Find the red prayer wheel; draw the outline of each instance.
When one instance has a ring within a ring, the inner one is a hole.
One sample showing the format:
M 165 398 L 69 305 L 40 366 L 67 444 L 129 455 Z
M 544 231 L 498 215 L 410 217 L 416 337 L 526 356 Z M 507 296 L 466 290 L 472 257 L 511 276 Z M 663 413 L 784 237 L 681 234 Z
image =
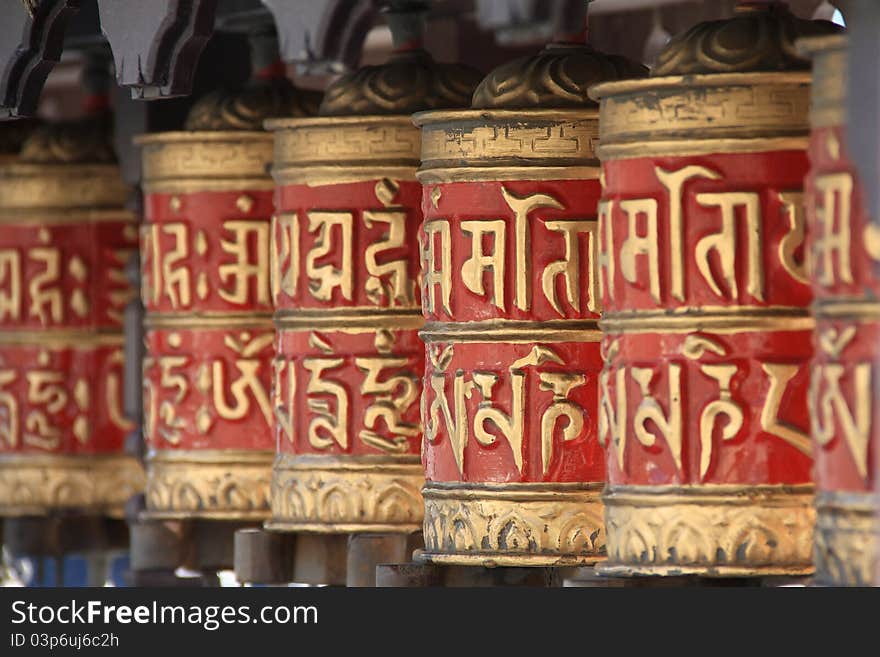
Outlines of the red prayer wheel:
M 191 110 L 184 131 L 142 136 L 137 141 L 143 148 L 144 222 L 141 235 L 142 295 L 146 310 L 146 356 L 144 360 L 144 432 L 148 447 L 147 514 L 153 518 L 200 518 L 224 520 L 262 520 L 268 515 L 270 475 L 274 453 L 273 416 L 271 401 L 274 338 L 270 281 L 270 224 L 273 211 L 272 182 L 268 169 L 272 159 L 272 136 L 261 129 L 262 120 L 272 116 L 306 114 L 310 100 L 282 77 L 255 80 L 240 92 L 215 92 L 200 100 Z
M 109 122 L 97 117 L 76 123 L 40 126 L 27 138 L 17 158 L 5 158 L 0 165 L 0 515 L 21 516 L 73 511 L 121 517 L 126 500 L 143 489 L 143 472 L 137 460 L 123 452 L 125 435 L 134 428 L 123 412 L 123 311 L 134 295 L 124 269 L 138 246 L 134 216 L 123 208 L 127 195 L 111 145 Z
M 810 408 L 815 457 L 817 523 L 815 538 L 816 580 L 837 585 L 871 585 L 877 561 L 878 524 L 874 504 L 875 471 L 872 467 L 880 439 L 880 412 L 875 402 L 877 363 L 880 352 L 880 279 L 877 275 L 880 256 L 880 229 L 867 217 L 857 173 L 847 151 L 846 116 L 847 80 L 847 40 L 843 35 L 805 40 L 801 49 L 813 55 L 810 161 L 811 168 L 807 184 L 807 240 L 816 324 L 810 396 Z
M 419 414 L 424 351 L 417 332 L 421 325 L 417 233 L 421 220 L 421 188 L 415 176 L 419 160 L 419 133 L 408 116 L 420 108 L 464 106 L 480 76 L 463 66 L 436 63 L 421 49 L 399 49 L 385 65 L 365 67 L 329 86 L 317 118 L 273 120 L 266 123 L 275 135 L 276 216 L 272 228 L 273 293 L 276 305 L 277 349 L 275 392 L 277 455 L 273 473 L 271 529 L 332 533 L 367 532 L 415 532 L 421 528 L 423 508 L 420 492 L 423 476 L 418 457 L 422 433 Z
M 600 356 L 597 205 L 601 192 L 595 147 L 599 128 L 598 110 L 585 91 L 594 82 L 643 75 L 645 69 L 618 57 L 605 56 L 580 43 L 560 43 L 501 67 L 485 78 L 476 90 L 470 110 L 424 112 L 414 115 L 422 130 L 422 164 L 418 176 L 423 185 L 422 282 L 426 368 L 423 400 L 425 488 L 424 561 L 461 564 L 541 565 L 591 563 L 603 554 L 605 539 L 600 496 L 604 480 L 604 457 L 597 435 L 598 381 L 603 362 Z
M 696 574 L 713 576 L 805 573 L 812 571 L 813 492 L 807 399 L 812 353 L 811 289 L 805 272 L 803 182 L 808 166 L 809 62 L 794 55 L 793 38 L 837 30 L 833 23 L 797 20 L 782 4 L 743 5 L 732 19 L 700 24 L 667 44 L 649 80 L 600 84 L 590 94 L 601 99 L 600 144 L 604 183 L 599 222 L 605 368 L 601 378 L 600 437 L 607 449 L 608 485 L 605 495 L 608 561 L 599 568 L 614 574 Z

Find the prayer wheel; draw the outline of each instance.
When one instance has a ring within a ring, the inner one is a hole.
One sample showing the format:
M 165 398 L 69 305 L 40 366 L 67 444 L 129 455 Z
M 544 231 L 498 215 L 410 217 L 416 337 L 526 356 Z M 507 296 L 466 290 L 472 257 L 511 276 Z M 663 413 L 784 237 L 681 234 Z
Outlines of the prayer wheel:
M 601 193 L 596 145 L 599 127 L 598 108 L 585 92 L 592 83 L 645 75 L 645 69 L 624 59 L 599 53 L 582 43 L 554 43 L 537 54 L 503 65 L 488 75 L 476 89 L 471 109 L 416 113 L 414 122 L 422 128 L 422 164 L 418 176 L 423 185 L 422 272 L 426 369 L 423 399 L 425 488 L 424 560 L 437 563 L 527 566 L 591 563 L 603 555 L 605 540 L 600 495 L 604 484 L 604 456 L 597 437 L 598 383 L 602 362 L 600 355 L 597 204 Z
M 880 229 L 866 214 L 858 176 L 848 155 L 846 127 L 847 70 L 847 37 L 841 35 L 804 40 L 801 50 L 813 56 L 810 159 L 811 168 L 807 184 L 807 238 L 816 325 L 810 396 L 810 408 L 815 457 L 817 523 L 815 537 L 816 579 L 829 585 L 872 585 L 877 559 L 878 522 L 874 505 L 875 470 L 872 466 L 880 438 L 875 390 L 880 341 L 880 279 L 877 274 L 880 257 Z
M 134 296 L 124 269 L 138 246 L 134 216 L 124 208 L 127 192 L 116 163 L 108 117 L 101 114 L 79 122 L 41 125 L 25 141 L 17 158 L 4 157 L 0 163 L 0 516 L 42 516 L 65 512 L 121 517 L 126 500 L 143 489 L 143 471 L 137 460 L 123 452 L 125 435 L 134 428 L 123 412 L 123 310 Z
M 421 529 L 423 506 L 420 490 L 424 479 L 418 455 L 422 434 L 419 411 L 425 353 L 417 334 L 421 325 L 417 231 L 422 220 L 421 189 L 415 175 L 419 161 L 420 135 L 408 116 L 416 110 L 465 106 L 480 76 L 464 66 L 435 63 L 421 47 L 421 11 L 389 13 L 396 50 L 385 65 L 364 67 L 329 86 L 317 118 L 273 120 L 266 123 L 275 136 L 276 215 L 272 231 L 273 293 L 276 306 L 277 350 L 275 389 L 277 456 L 273 472 L 271 529 L 330 534 L 360 532 L 412 533 Z
M 261 129 L 265 117 L 308 114 L 314 98 L 296 90 L 284 76 L 284 66 L 273 65 L 261 70 L 245 88 L 234 92 L 220 91 L 207 95 L 193 106 L 183 131 L 145 135 L 136 140 L 143 148 L 144 221 L 141 234 L 142 297 L 145 305 L 144 430 L 147 446 L 147 515 L 152 518 L 197 518 L 217 520 L 262 520 L 268 515 L 270 475 L 274 456 L 273 416 L 271 397 L 274 333 L 270 284 L 270 225 L 273 212 L 272 181 L 267 171 L 272 159 L 272 136 Z
M 703 23 L 669 41 L 648 80 L 605 83 L 590 91 L 601 102 L 599 154 L 605 179 L 599 218 L 605 368 L 600 381 L 600 437 L 607 450 L 608 484 L 605 495 L 608 560 L 598 568 L 612 574 L 739 576 L 809 573 L 812 569 L 813 485 L 807 401 L 812 353 L 811 291 L 804 264 L 803 180 L 808 168 L 809 62 L 797 56 L 793 42 L 797 36 L 834 33 L 831 22 L 797 20 L 782 4 L 742 4 L 732 19 Z

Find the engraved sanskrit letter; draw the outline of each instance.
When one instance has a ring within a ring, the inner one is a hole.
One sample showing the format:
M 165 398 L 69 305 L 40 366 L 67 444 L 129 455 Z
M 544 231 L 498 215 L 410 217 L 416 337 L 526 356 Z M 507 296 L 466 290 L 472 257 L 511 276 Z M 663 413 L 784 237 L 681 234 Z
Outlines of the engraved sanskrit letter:
M 306 273 L 310 280 L 309 290 L 314 298 L 324 301 L 331 300 L 334 288 L 338 287 L 343 297 L 350 301 L 353 293 L 353 262 L 352 258 L 353 224 L 353 214 L 346 211 L 308 211 L 310 233 L 319 233 L 314 246 L 306 256 Z M 341 244 L 341 252 L 338 256 L 338 267 L 333 264 L 317 265 L 318 261 L 335 251 L 335 243 L 332 237 L 334 227 L 338 227 Z
M 0 370 L 0 442 L 4 442 L 9 446 L 14 448 L 18 445 L 20 426 L 18 403 L 16 396 L 12 393 L 3 389 L 8 385 L 15 382 L 17 375 L 15 371 L 11 370 Z
M 335 411 L 327 399 L 307 398 L 308 409 L 316 414 L 309 424 L 308 435 L 310 444 L 317 449 L 325 449 L 336 443 L 344 450 L 348 448 L 348 416 L 349 400 L 347 390 L 337 382 L 322 378 L 325 371 L 340 367 L 345 363 L 343 358 L 306 358 L 302 365 L 311 373 L 306 389 L 306 394 L 321 394 L 331 396 L 335 401 Z M 329 437 L 321 434 L 328 433 Z
M 599 230 L 602 237 L 600 251 L 598 256 L 597 265 L 599 276 L 600 286 L 604 287 L 608 299 L 614 300 L 615 252 L 614 248 L 613 225 L 612 221 L 614 204 L 612 200 L 598 202 L 598 216 Z
M 231 336 L 226 336 L 224 341 L 227 347 L 239 353 L 243 358 L 235 360 L 235 365 L 242 376 L 231 383 L 229 391 L 235 402 L 231 406 L 226 403 L 226 387 L 224 362 L 218 359 L 212 363 L 214 405 L 220 417 L 227 420 L 241 420 L 250 412 L 250 398 L 247 393 L 249 391 L 256 402 L 267 425 L 272 427 L 272 407 L 266 391 L 258 376 L 262 361 L 254 357 L 272 344 L 275 336 L 268 334 L 251 338 L 245 335 L 241 336 L 241 340 L 237 340 Z
M 709 260 L 709 252 L 715 250 L 731 299 L 737 298 L 736 265 L 737 246 L 735 221 L 737 207 L 745 207 L 748 241 L 748 267 L 747 292 L 759 301 L 764 299 L 764 277 L 762 257 L 762 237 L 760 199 L 756 193 L 742 193 L 707 193 L 697 194 L 696 199 L 699 204 L 705 207 L 716 207 L 721 209 L 721 231 L 706 236 L 698 241 L 695 251 L 695 258 L 700 272 L 714 293 L 720 297 L 725 296 L 714 277 Z
M 737 435 L 743 426 L 744 416 L 741 406 L 732 400 L 731 380 L 737 371 L 736 365 L 729 364 L 707 365 L 700 366 L 702 373 L 718 382 L 719 390 L 718 398 L 712 401 L 704 407 L 700 417 L 700 443 L 701 447 L 700 462 L 700 475 L 701 479 L 705 477 L 710 466 L 713 450 L 713 437 L 716 421 L 722 414 L 726 419 L 721 431 L 721 440 L 731 440 Z
M 566 422 L 562 432 L 562 438 L 565 442 L 573 440 L 579 436 L 584 426 L 584 409 L 579 405 L 568 399 L 570 391 L 585 384 L 586 379 L 583 374 L 568 372 L 541 372 L 539 376 L 541 389 L 553 391 L 553 402 L 543 413 L 541 421 L 542 471 L 544 475 L 548 474 L 553 457 L 553 447 L 555 426 L 561 418 L 565 418 Z
M 416 425 L 404 422 L 403 416 L 419 396 L 420 389 L 418 378 L 410 372 L 399 371 L 407 365 L 408 359 L 404 357 L 376 357 L 374 358 L 355 358 L 355 365 L 366 374 L 360 390 L 363 395 L 376 398 L 366 409 L 364 417 L 365 429 L 360 432 L 359 436 L 364 443 L 390 453 L 405 453 L 409 447 L 408 437 L 419 435 L 419 429 Z M 397 370 L 397 374 L 380 381 L 381 372 L 387 369 Z M 378 430 L 380 420 L 384 421 L 391 438 L 382 435 Z
M 282 292 L 292 298 L 296 298 L 296 290 L 299 278 L 300 254 L 299 231 L 299 217 L 295 214 L 283 214 L 273 217 L 271 233 L 271 259 L 270 264 L 273 301 L 277 306 Z
M 511 369 L 511 386 L 512 392 L 511 411 L 509 415 L 493 406 L 495 386 L 500 378 L 497 373 L 474 371 L 473 382 L 481 397 L 474 419 L 475 438 L 481 445 L 491 445 L 497 438 L 486 430 L 484 423 L 490 422 L 508 439 L 517 468 L 522 474 L 522 448 L 524 425 L 524 388 L 525 372 Z
M 33 317 L 38 317 L 43 325 L 51 322 L 60 323 L 63 318 L 62 293 L 60 285 L 60 262 L 61 256 L 59 250 L 55 248 L 35 248 L 28 251 L 28 256 L 30 260 L 42 262 L 45 267 L 42 272 L 33 277 L 29 285 L 28 290 L 31 300 L 29 315 Z
M 609 437 L 617 458 L 619 470 L 623 471 L 624 465 L 624 452 L 626 444 L 627 398 L 625 383 L 626 369 L 622 367 L 614 370 L 615 380 L 614 392 L 616 399 L 612 397 L 609 386 L 612 370 L 606 367 L 601 371 L 599 381 L 600 387 L 599 440 L 601 445 L 607 446 Z
M 622 210 L 626 213 L 628 220 L 628 234 L 620 249 L 620 268 L 624 279 L 631 283 L 637 283 L 636 262 L 636 255 L 647 255 L 648 259 L 649 285 L 651 295 L 655 302 L 660 303 L 659 257 L 657 235 L 657 201 L 652 199 L 621 200 L 620 205 Z M 645 215 L 647 224 L 646 233 L 643 237 L 637 234 L 637 220 L 640 215 Z
M 651 391 L 651 384 L 655 374 L 654 369 L 633 367 L 631 371 L 632 378 L 636 381 L 640 389 L 642 400 L 637 408 L 634 419 L 634 434 L 644 446 L 652 446 L 657 438 L 649 430 L 646 424 L 649 420 L 653 422 L 668 444 L 677 467 L 681 472 L 682 466 L 682 419 L 681 396 L 681 364 L 670 364 L 668 371 L 668 385 L 669 409 L 668 414 L 664 412 L 662 407 Z
M 180 223 L 163 225 L 162 232 L 173 237 L 175 241 L 175 245 L 173 249 L 161 258 L 163 290 L 171 302 L 173 308 L 189 307 L 191 303 L 191 281 L 189 269 L 185 266 L 176 266 L 189 256 L 188 243 L 188 228 L 186 224 Z M 154 258 L 159 262 L 159 242 L 155 239 Z
M 371 228 L 374 223 L 388 223 L 388 229 L 382 239 L 369 245 L 364 252 L 366 269 L 370 276 L 366 283 L 366 291 L 370 299 L 377 305 L 381 305 L 383 298 L 388 298 L 391 304 L 399 306 L 411 305 L 414 301 L 413 287 L 409 279 L 406 258 L 400 257 L 381 264 L 378 257 L 382 252 L 404 249 L 406 234 L 405 228 L 406 212 L 399 210 L 384 210 L 378 211 L 364 210 L 363 220 L 366 227 Z
M 701 178 L 711 180 L 718 180 L 721 176 L 713 171 L 697 165 L 690 165 L 676 171 L 667 171 L 655 166 L 655 173 L 659 181 L 666 187 L 669 198 L 670 248 L 670 291 L 671 295 L 681 301 L 685 300 L 683 261 L 684 252 L 683 241 L 683 226 L 682 193 L 684 184 L 689 180 L 695 178 Z
M 454 371 L 453 388 L 453 401 L 454 415 L 446 395 L 446 378 L 445 373 L 453 356 L 453 345 L 447 345 L 442 350 L 431 344 L 428 349 L 428 355 L 434 370 L 431 375 L 430 386 L 434 396 L 427 410 L 422 413 L 425 428 L 424 439 L 432 443 L 437 441 L 440 433 L 440 415 L 442 415 L 459 473 L 463 473 L 463 454 L 468 435 L 465 400 L 471 396 L 475 384 L 464 380 L 464 373 L 460 370 Z M 428 394 L 422 396 L 423 405 L 427 403 Z
M 589 295 L 588 300 L 588 311 L 597 312 L 600 306 L 598 285 L 596 270 L 598 245 L 597 240 L 597 221 L 545 221 L 547 230 L 558 231 L 563 234 L 565 249 L 564 259 L 547 264 L 542 275 L 542 287 L 545 296 L 560 316 L 566 316 L 556 296 L 556 278 L 562 276 L 567 300 L 575 311 L 580 314 L 580 279 L 581 261 L 578 236 L 584 233 L 587 237 L 588 243 L 587 262 Z
M 851 212 L 851 199 L 853 188 L 853 180 L 850 174 L 844 172 L 815 177 L 815 188 L 821 196 L 821 204 L 818 198 L 815 210 L 816 222 L 812 246 L 811 265 L 817 281 L 822 285 L 833 285 L 838 279 L 845 283 L 853 283 L 850 254 Z M 837 257 L 835 267 L 835 253 Z
M 810 438 L 804 432 L 786 422 L 779 419 L 778 415 L 782 399 L 792 378 L 797 374 L 799 367 L 795 365 L 763 363 L 762 368 L 769 378 L 769 387 L 762 410 L 760 420 L 762 429 L 768 433 L 782 439 L 806 455 L 811 455 Z
M 22 273 L 21 268 L 21 258 L 19 252 L 13 249 L 0 249 L 0 321 L 7 320 L 19 320 L 21 316 Z
M 424 291 L 423 295 L 426 312 L 431 313 L 436 313 L 435 287 L 440 285 L 442 308 L 447 314 L 451 314 L 450 304 L 451 286 L 451 239 L 449 222 L 445 220 L 435 220 L 424 223 L 425 241 L 423 248 L 423 264 L 422 268 Z M 438 249 L 440 257 L 439 270 L 437 261 Z
M 778 248 L 778 253 L 781 263 L 787 272 L 798 282 L 808 284 L 809 280 L 806 271 L 806 267 L 803 257 L 799 261 L 795 256 L 796 250 L 802 246 L 805 236 L 805 214 L 802 192 L 780 192 L 779 195 L 790 229 L 780 241 Z
M 506 224 L 502 219 L 492 221 L 461 221 L 461 228 L 463 232 L 471 234 L 471 256 L 464 262 L 461 272 L 462 279 L 466 287 L 473 292 L 481 296 L 485 295 L 483 275 L 485 271 L 491 271 L 493 276 L 492 303 L 501 310 L 505 310 L 505 290 L 504 283 L 506 243 Z M 491 235 L 493 239 L 492 252 L 487 254 L 483 250 L 483 239 L 485 235 Z
M 282 358 L 276 358 L 274 362 L 275 382 L 272 389 L 273 399 L 273 404 L 275 411 L 276 425 L 282 432 L 289 442 L 293 441 L 294 402 L 295 404 L 296 382 L 295 363 Z M 283 385 L 283 375 L 286 370 L 287 386 Z
M 218 289 L 220 296 L 229 303 L 242 304 L 248 303 L 251 277 L 255 282 L 257 295 L 256 302 L 262 304 L 269 304 L 269 227 L 262 221 L 233 220 L 224 222 L 222 228 L 233 235 L 233 240 L 221 240 L 220 245 L 224 252 L 235 257 L 235 262 L 218 266 L 219 278 L 226 284 L 231 280 L 233 284 L 231 290 Z M 250 234 L 255 236 L 256 257 L 252 257 L 249 239 Z
M 528 215 L 533 209 L 544 208 L 562 209 L 564 206 L 552 196 L 545 194 L 534 194 L 523 197 L 518 197 L 502 186 L 502 196 L 515 215 L 515 256 L 517 264 L 515 284 L 515 306 L 521 310 L 529 310 L 531 306 L 531 268 L 530 227 L 528 223 Z

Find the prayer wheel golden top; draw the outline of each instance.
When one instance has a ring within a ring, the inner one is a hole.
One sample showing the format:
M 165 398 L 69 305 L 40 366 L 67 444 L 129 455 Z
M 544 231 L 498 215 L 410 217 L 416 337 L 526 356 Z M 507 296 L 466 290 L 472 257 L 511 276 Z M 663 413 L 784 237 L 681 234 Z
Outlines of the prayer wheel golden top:
M 549 45 L 535 55 L 524 57 L 498 67 L 481 81 L 474 94 L 471 107 L 490 109 L 573 108 L 596 107 L 596 102 L 585 93 L 590 86 L 606 81 L 642 77 L 648 72 L 646 68 L 623 57 L 601 53 L 582 43 L 555 43 Z
M 533 179 L 544 174 L 555 179 L 597 178 L 598 110 L 586 90 L 597 82 L 647 75 L 647 68 L 621 57 L 603 54 L 582 43 L 557 43 L 549 45 L 536 54 L 500 66 L 482 80 L 474 93 L 470 110 L 434 110 L 416 114 L 415 123 L 422 128 L 422 164 L 418 178 L 426 184 L 459 180 Z
M 661 53 L 650 79 L 603 83 L 590 89 L 591 98 L 602 99 L 600 115 L 602 130 L 599 155 L 604 160 L 652 155 L 694 155 L 715 152 L 753 152 L 764 150 L 805 149 L 809 130 L 810 78 L 809 61 L 797 53 L 794 43 L 800 36 L 833 33 L 841 28 L 828 21 L 799 20 L 782 4 L 756 5 L 745 3 L 737 7 L 737 14 L 731 19 L 701 23 L 669 43 Z
M 272 136 L 261 128 L 267 118 L 282 116 L 307 116 L 316 110 L 318 93 L 296 89 L 286 78 L 277 77 L 253 81 L 238 91 L 221 90 L 207 94 L 192 107 L 185 123 L 185 130 L 145 135 L 136 138 L 136 143 L 143 146 L 143 175 L 145 192 L 160 192 L 222 191 L 230 188 L 271 189 L 272 183 L 266 168 L 272 157 Z
M 270 120 L 266 122 L 267 129 L 276 131 L 273 174 L 278 184 L 345 182 L 368 179 L 377 175 L 402 180 L 412 180 L 420 161 L 420 134 L 409 116 L 418 110 L 466 107 L 481 75 L 468 66 L 435 62 L 424 50 L 416 49 L 394 53 L 386 64 L 366 67 L 341 78 L 327 89 L 318 117 Z
M 81 209 L 95 211 L 108 208 L 121 208 L 126 200 L 127 188 L 123 182 L 118 168 L 112 143 L 111 121 L 105 115 L 75 122 L 43 125 L 37 128 L 24 140 L 18 157 L 0 166 L 0 214 L 61 209 Z

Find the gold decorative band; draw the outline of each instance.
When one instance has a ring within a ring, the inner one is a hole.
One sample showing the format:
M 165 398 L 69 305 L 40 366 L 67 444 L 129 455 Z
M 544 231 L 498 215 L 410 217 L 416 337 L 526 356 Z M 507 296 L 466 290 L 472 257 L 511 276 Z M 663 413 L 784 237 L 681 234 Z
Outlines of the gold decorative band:
M 270 477 L 274 452 L 267 450 L 154 450 L 147 457 L 146 516 L 150 518 L 191 518 L 237 520 L 262 520 L 269 516 L 269 499 Z
M 418 330 L 425 324 L 419 308 L 384 309 L 383 308 L 336 308 L 325 310 L 287 310 L 275 312 L 275 326 L 280 330 L 294 331 L 333 330 L 351 330 L 355 329 L 376 330 L 380 329 L 399 330 Z
M 839 492 L 823 491 L 818 494 L 816 499 L 817 515 L 815 542 L 816 580 L 821 583 L 838 586 L 870 586 L 875 584 L 878 571 L 878 549 L 880 545 L 880 518 L 877 513 L 875 494 L 867 492 Z
M 91 349 L 103 346 L 118 346 L 124 344 L 124 336 L 122 329 L 108 330 L 50 329 L 12 329 L 4 328 L 0 333 L 0 345 L 15 345 L 39 348 L 54 348 Z
M 813 79 L 810 116 L 812 127 L 842 126 L 846 124 L 846 99 L 848 83 L 847 48 L 847 37 L 842 34 L 837 35 L 802 39 L 797 42 L 798 50 L 802 53 L 811 57 L 813 61 L 812 70 Z
M 754 140 L 783 137 L 806 137 L 809 133 L 809 113 L 810 71 L 795 71 L 669 76 L 602 83 L 590 89 L 590 97 L 601 101 L 600 112 L 601 145 L 598 151 L 602 159 L 617 156 L 615 150 L 627 145 L 638 149 L 630 148 L 628 157 L 638 156 L 639 149 L 646 154 L 659 152 L 657 142 L 683 144 L 692 138 L 708 144 L 715 140 Z M 722 149 L 726 151 L 729 144 L 725 141 Z
M 78 455 L 22 454 L 0 454 L 0 516 L 19 516 L 42 515 L 60 511 L 84 511 L 123 518 L 125 504 L 130 497 L 141 492 L 144 487 L 144 472 L 138 460 L 125 455 Z
M 538 566 L 591 564 L 601 559 L 604 552 L 605 534 L 602 514 L 601 483 L 587 484 L 556 483 L 550 484 L 526 483 L 506 483 L 496 484 L 427 482 L 422 492 L 425 500 L 424 538 L 426 549 L 417 556 L 420 560 L 437 563 L 494 566 Z
M 417 455 L 393 458 L 380 456 L 375 457 L 290 455 L 277 456 L 273 470 L 271 493 L 272 520 L 265 524 L 268 529 L 286 531 L 301 531 L 321 533 L 376 532 L 415 532 L 420 530 L 424 511 L 420 490 L 425 478 Z
M 234 329 L 239 330 L 252 329 L 273 329 L 272 314 L 268 312 L 193 313 L 161 313 L 153 312 L 147 314 L 144 319 L 144 326 L 148 329 Z
M 806 308 L 786 307 L 751 308 L 739 306 L 738 307 L 705 309 L 690 308 L 675 312 L 660 310 L 606 314 L 598 323 L 603 332 L 615 334 L 664 332 L 671 333 L 688 333 L 698 331 L 709 331 L 717 333 L 736 333 L 754 331 L 791 331 L 812 330 L 816 324 Z
M 461 182 L 525 180 L 598 180 L 601 172 L 600 166 L 545 166 L 541 165 L 531 166 L 523 164 L 519 166 L 490 166 L 450 167 L 426 169 L 420 170 L 417 175 L 419 181 L 424 184 L 431 184 Z
M 808 147 L 810 139 L 806 136 L 798 137 L 692 139 L 647 141 L 639 143 L 603 144 L 598 149 L 603 161 L 665 156 L 686 156 L 722 153 L 756 153 L 790 151 L 805 151 Z
M 832 300 L 814 301 L 813 312 L 817 319 L 843 319 L 866 320 L 880 320 L 880 302 L 861 299 L 842 299 Z
M 390 115 L 386 116 L 343 116 L 266 120 L 265 128 L 274 132 L 275 144 L 273 175 L 281 185 L 297 177 L 296 172 L 318 167 L 327 168 L 339 167 L 341 172 L 347 169 L 373 169 L 390 167 L 411 170 L 411 177 L 419 163 L 420 151 L 420 134 L 407 115 Z
M 598 164 L 595 148 L 599 137 L 598 113 L 596 109 L 566 109 L 480 110 L 441 110 L 416 113 L 413 117 L 414 123 L 422 128 L 422 142 L 420 179 L 424 182 L 451 182 L 459 180 L 552 179 L 596 178 L 595 168 L 583 165 L 593 162 Z
M 189 179 L 185 178 L 168 180 L 161 180 L 154 182 L 143 182 L 142 187 L 144 193 L 149 194 L 163 193 L 168 194 L 187 194 L 205 192 L 228 192 L 232 191 L 239 192 L 245 191 L 256 192 L 271 192 L 275 186 L 272 178 L 268 176 L 257 178 L 252 177 Z
M 665 575 L 688 574 L 707 576 L 742 576 L 808 574 L 812 572 L 812 546 L 815 517 L 812 485 L 780 486 L 708 485 L 704 486 L 609 486 L 604 495 L 608 561 L 597 568 L 604 573 L 618 575 Z
M 62 209 L 53 210 L 44 208 L 22 209 L 11 210 L 0 207 L 0 225 L 22 225 L 36 227 L 47 227 L 71 225 L 84 225 L 117 222 L 136 224 L 136 218 L 133 213 L 120 207 L 115 209 Z
M 17 162 L 3 165 L 0 169 L 0 212 L 7 214 L 15 210 L 77 209 L 120 208 L 124 205 L 129 189 L 122 180 L 118 166 L 111 164 L 79 164 L 23 163 Z
M 509 320 L 489 320 L 457 323 L 448 323 L 428 322 L 419 335 L 425 343 L 440 342 L 444 343 L 487 342 L 529 343 L 538 342 L 600 342 L 602 337 L 597 320 L 556 320 L 545 322 L 536 322 Z
M 299 165 L 284 168 L 278 167 L 273 168 L 272 174 L 275 181 L 279 186 L 303 184 L 313 187 L 371 181 L 386 178 L 398 181 L 416 181 L 416 168 L 411 165 L 392 166 L 380 165 L 348 165 L 340 164 L 333 166 Z
M 136 138 L 135 143 L 143 147 L 143 174 L 144 188 L 148 193 L 165 192 L 226 191 L 233 189 L 272 189 L 272 184 L 267 169 L 272 159 L 272 136 L 262 131 L 180 131 L 144 135 Z

